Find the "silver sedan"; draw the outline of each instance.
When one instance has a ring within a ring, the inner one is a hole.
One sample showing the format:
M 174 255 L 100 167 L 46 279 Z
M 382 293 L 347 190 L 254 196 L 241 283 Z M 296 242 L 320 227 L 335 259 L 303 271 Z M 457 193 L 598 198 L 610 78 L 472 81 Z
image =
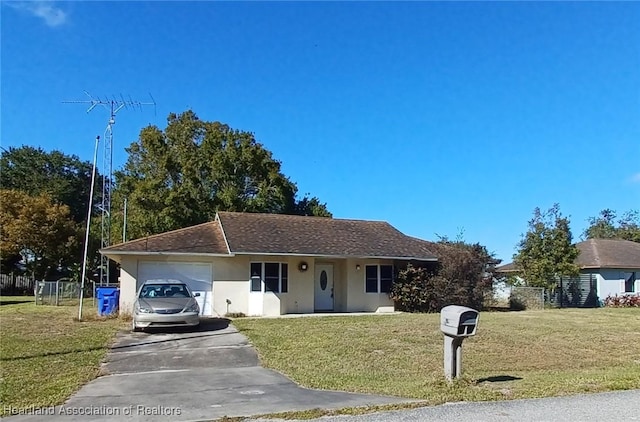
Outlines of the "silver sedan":
M 177 280 L 149 280 L 144 283 L 139 290 L 135 304 L 132 322 L 132 330 L 136 331 L 152 327 L 198 326 L 200 322 L 199 315 L 200 309 L 195 297 L 199 296 L 199 293 L 193 294 L 185 283 Z

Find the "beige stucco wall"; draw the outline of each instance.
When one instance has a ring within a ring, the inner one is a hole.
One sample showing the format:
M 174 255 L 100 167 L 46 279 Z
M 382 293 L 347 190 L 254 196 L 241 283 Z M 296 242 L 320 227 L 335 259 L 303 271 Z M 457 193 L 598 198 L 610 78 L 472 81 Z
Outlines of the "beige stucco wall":
M 120 265 L 120 275 L 119 279 L 120 283 L 119 312 L 122 314 L 132 315 L 133 311 L 133 305 L 135 300 L 135 296 L 137 291 L 136 287 L 137 267 L 138 258 L 136 257 L 127 256 L 122 258 Z
M 369 259 L 365 260 L 351 259 L 346 259 L 346 275 L 349 281 L 347 288 L 347 303 L 346 312 L 394 312 L 394 303 L 389 297 L 387 293 L 367 293 L 365 287 L 365 265 L 384 264 L 392 265 L 393 261 L 387 260 Z M 359 264 L 360 270 L 356 269 Z
M 347 260 L 341 260 L 334 263 L 334 310 L 338 312 L 346 312 L 348 308 L 347 303 L 347 297 L 348 293 L 347 286 L 348 282 L 347 275 Z
M 248 301 L 249 289 L 249 270 L 239 264 L 238 258 L 217 257 L 212 259 L 214 270 L 213 293 L 213 307 L 214 315 L 222 317 L 228 313 L 242 313 L 246 314 Z M 228 300 L 231 304 L 226 304 Z
M 139 286 L 137 279 L 139 262 L 198 262 L 209 263 L 213 265 L 213 316 L 223 316 L 229 312 L 250 315 L 277 315 L 289 313 L 313 313 L 313 259 L 279 256 L 245 255 L 233 257 L 171 256 L 123 256 L 121 260 L 120 285 L 120 312 L 125 313 L 132 313 L 136 293 Z M 270 292 L 260 293 L 250 292 L 249 272 L 251 262 L 280 262 L 289 264 L 288 293 L 274 293 Z M 252 313 L 249 305 L 252 298 L 261 301 L 262 306 L 259 313 Z M 308 262 L 308 270 L 302 273 L 298 268 L 298 264 L 302 261 Z
M 314 281 L 315 267 L 317 263 L 333 264 L 334 272 L 334 310 L 340 312 L 386 312 L 393 311 L 393 303 L 386 293 L 365 293 L 365 264 L 393 264 L 393 262 L 382 260 L 328 259 L 282 256 L 243 255 L 234 257 L 172 256 L 123 256 L 121 260 L 120 287 L 120 312 L 131 313 L 137 290 L 138 261 L 173 262 L 200 262 L 213 264 L 213 316 L 224 316 L 227 312 L 269 316 L 291 313 L 314 313 Z M 288 264 L 288 293 L 259 292 L 250 292 L 250 262 L 280 262 Z M 308 271 L 300 271 L 298 267 L 302 260 L 308 264 Z M 360 265 L 360 270 L 356 270 L 356 265 Z
M 258 292 L 249 292 L 250 287 L 247 285 L 247 291 L 254 303 L 261 302 L 262 306 L 251 309 L 247 303 L 247 310 L 243 312 L 248 315 L 253 315 L 257 314 L 253 309 L 258 309 L 262 311 L 259 315 L 270 316 L 291 313 L 313 313 L 313 288 L 314 260 L 302 257 L 276 256 L 251 255 L 249 256 L 239 256 L 235 258 L 236 262 L 235 264 L 238 270 L 243 272 L 245 278 L 249 278 L 250 262 L 279 262 L 288 264 L 288 293 Z M 307 262 L 308 267 L 307 271 L 302 272 L 298 268 L 301 261 Z

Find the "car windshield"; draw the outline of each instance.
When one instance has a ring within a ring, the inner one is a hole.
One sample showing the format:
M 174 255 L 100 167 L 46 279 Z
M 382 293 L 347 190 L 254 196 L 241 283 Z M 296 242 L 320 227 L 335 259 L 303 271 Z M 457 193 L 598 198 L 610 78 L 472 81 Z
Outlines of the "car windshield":
M 187 288 L 185 284 L 145 284 L 141 289 L 139 297 L 142 298 L 167 297 L 190 297 L 191 295 Z

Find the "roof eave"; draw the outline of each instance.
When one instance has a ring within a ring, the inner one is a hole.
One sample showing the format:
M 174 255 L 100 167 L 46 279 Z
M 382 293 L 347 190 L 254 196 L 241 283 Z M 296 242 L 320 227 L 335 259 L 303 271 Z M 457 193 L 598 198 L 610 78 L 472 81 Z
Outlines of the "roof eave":
M 400 260 L 438 261 L 437 257 L 424 257 L 406 256 L 402 257 L 398 256 L 387 256 L 365 255 L 333 255 L 321 254 L 299 253 L 275 252 L 263 252 L 257 251 L 241 252 L 235 251 L 233 255 L 253 255 L 276 256 L 312 257 L 315 258 L 350 259 L 377 259 Z
M 227 254 L 211 253 L 179 252 L 167 251 L 117 251 L 100 249 L 102 250 L 99 250 L 100 254 L 105 255 L 109 257 L 113 256 L 130 255 L 142 255 L 146 256 L 161 255 L 190 256 L 222 257 L 232 257 L 235 255 L 232 253 Z
M 590 265 L 588 266 L 581 266 L 580 269 L 618 269 L 620 270 L 633 269 L 635 270 L 640 269 L 640 265 L 622 266 L 624 265 L 598 265 L 596 266 Z

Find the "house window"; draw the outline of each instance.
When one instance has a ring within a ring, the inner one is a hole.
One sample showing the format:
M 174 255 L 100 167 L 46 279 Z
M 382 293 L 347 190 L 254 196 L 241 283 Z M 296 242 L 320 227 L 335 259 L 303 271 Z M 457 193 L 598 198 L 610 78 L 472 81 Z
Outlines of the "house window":
M 251 292 L 258 292 L 262 291 L 262 263 L 251 263 Z
M 282 262 L 281 267 L 281 273 L 280 282 L 281 290 L 279 290 L 283 293 L 287 293 L 288 291 L 288 264 Z
M 366 293 L 378 293 L 378 265 L 366 265 Z
M 365 273 L 365 287 L 367 293 L 388 293 L 391 291 L 391 287 L 393 280 L 393 265 L 367 265 Z
M 632 273 L 625 273 L 625 293 L 634 293 L 635 291 L 636 273 L 634 272 L 630 272 Z
M 380 292 L 384 293 L 388 293 L 391 291 L 391 287 L 393 279 L 393 267 L 390 265 L 380 265 Z
M 279 293 L 284 293 L 288 292 L 288 264 L 284 263 L 267 263 L 255 262 L 251 264 L 251 292 L 261 292 L 263 291 Z

